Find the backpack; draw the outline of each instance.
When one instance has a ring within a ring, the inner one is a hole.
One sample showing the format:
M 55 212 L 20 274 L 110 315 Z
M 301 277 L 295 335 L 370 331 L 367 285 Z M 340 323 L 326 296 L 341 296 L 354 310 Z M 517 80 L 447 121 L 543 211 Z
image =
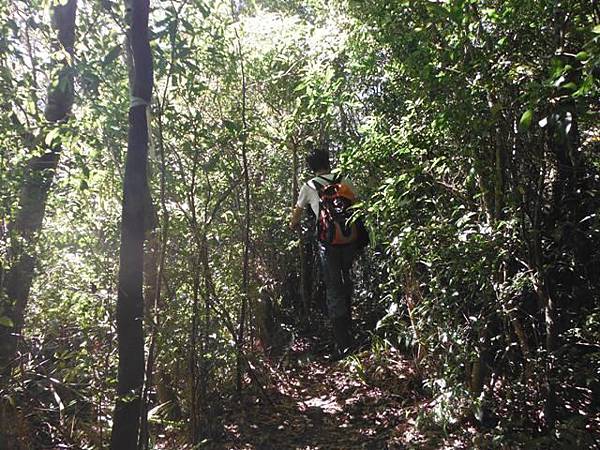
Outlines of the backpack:
M 317 191 L 319 198 L 319 213 L 317 219 L 317 237 L 320 241 L 334 245 L 343 245 L 353 243 L 358 239 L 359 231 L 356 223 L 350 220 L 353 214 L 351 207 L 357 198 L 348 184 L 341 182 L 341 176 L 337 176 L 328 184 L 319 183 L 316 178 L 310 181 L 308 185 L 313 185 Z

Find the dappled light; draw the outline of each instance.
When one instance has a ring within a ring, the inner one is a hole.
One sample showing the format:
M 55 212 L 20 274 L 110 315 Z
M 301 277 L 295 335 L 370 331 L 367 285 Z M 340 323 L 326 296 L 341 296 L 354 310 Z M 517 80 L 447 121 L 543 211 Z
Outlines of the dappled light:
M 485 0 L 230 0 L 9 0 L 0 5 L 0 450 L 74 449 L 151 450 L 223 450 L 600 449 L 600 7 L 596 1 Z

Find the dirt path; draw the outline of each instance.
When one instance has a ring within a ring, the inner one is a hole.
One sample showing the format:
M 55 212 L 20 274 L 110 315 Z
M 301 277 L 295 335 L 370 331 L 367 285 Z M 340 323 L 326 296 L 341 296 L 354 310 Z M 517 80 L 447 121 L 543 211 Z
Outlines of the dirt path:
M 279 367 L 270 367 L 273 386 L 265 390 L 266 395 L 247 396 L 238 407 L 227 408 L 225 425 L 227 439 L 222 448 L 233 449 L 281 450 L 288 449 L 325 449 L 330 450 L 371 449 L 375 450 L 407 448 L 405 443 L 417 444 L 421 437 L 412 433 L 414 421 L 423 402 L 416 393 L 416 379 L 411 365 L 397 354 L 386 353 L 384 364 L 369 352 L 363 352 L 342 362 L 331 362 L 320 356 L 313 356 L 308 342 L 297 342 Z

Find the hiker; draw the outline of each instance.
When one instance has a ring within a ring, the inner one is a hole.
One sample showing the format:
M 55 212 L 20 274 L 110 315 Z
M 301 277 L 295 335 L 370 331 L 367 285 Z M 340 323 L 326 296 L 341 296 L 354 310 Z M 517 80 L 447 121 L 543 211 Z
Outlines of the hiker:
M 351 328 L 351 302 L 352 290 L 351 269 L 354 258 L 357 252 L 357 228 L 347 220 L 352 213 L 347 207 L 356 201 L 355 190 L 349 182 L 338 175 L 331 173 L 328 151 L 319 149 L 311 152 L 306 159 L 308 166 L 315 176 L 302 185 L 296 205 L 293 210 L 289 227 L 294 230 L 299 224 L 305 208 L 309 204 L 317 219 L 317 244 L 326 290 L 326 299 L 328 314 L 332 324 L 336 350 L 335 357 L 342 358 L 351 352 L 354 343 Z M 334 224 L 336 213 L 331 213 L 332 203 L 346 203 L 338 209 L 344 209 L 345 218 L 339 219 Z

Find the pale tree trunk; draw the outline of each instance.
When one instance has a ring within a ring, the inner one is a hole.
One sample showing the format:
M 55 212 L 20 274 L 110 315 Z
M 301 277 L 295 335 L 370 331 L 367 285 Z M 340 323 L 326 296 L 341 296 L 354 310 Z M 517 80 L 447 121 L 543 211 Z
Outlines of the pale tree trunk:
M 46 146 L 44 155 L 33 157 L 28 161 L 20 194 L 18 212 L 14 221 L 10 226 L 11 241 L 10 254 L 13 261 L 0 288 L 0 314 L 10 319 L 12 326 L 0 325 L 0 376 L 8 381 L 16 351 L 18 339 L 21 333 L 37 258 L 35 254 L 35 244 L 44 219 L 47 199 L 61 151 L 60 139 L 56 138 Z M 74 52 L 75 32 L 75 22 L 77 6 L 77 0 L 69 0 L 65 3 L 54 6 L 52 12 L 53 18 L 52 23 L 58 34 L 56 50 L 63 50 L 63 59 L 55 62 L 63 66 L 56 79 L 52 80 L 48 90 L 48 97 L 44 115 L 49 124 L 57 124 L 67 120 L 71 112 L 74 97 L 72 60 Z
M 153 85 L 153 74 L 152 59 L 148 36 L 149 0 L 133 0 L 126 4 L 130 20 L 128 39 L 131 49 L 133 68 L 130 87 L 132 101 L 129 112 L 129 129 L 127 155 L 125 167 L 118 288 L 117 315 L 118 353 L 119 357 L 117 391 L 111 440 L 111 450 L 131 450 L 137 448 L 140 421 L 141 395 L 144 377 L 143 302 L 143 246 L 145 234 L 145 219 L 148 202 L 147 170 L 148 134 L 147 110 L 150 104 Z
M 22 330 L 36 262 L 35 244 L 43 222 L 48 195 L 59 159 L 61 144 L 58 138 L 46 146 L 44 155 L 33 157 L 28 161 L 19 198 L 19 206 L 16 218 L 10 226 L 11 240 L 10 252 L 12 263 L 0 287 L 0 315 L 8 318 L 11 323 L 0 324 L 0 387 L 9 384 L 16 354 L 18 340 Z M 55 125 L 68 119 L 73 105 L 73 70 L 71 66 L 74 49 L 77 0 L 70 0 L 64 4 L 55 6 L 52 11 L 54 28 L 58 32 L 56 50 L 63 50 L 64 58 L 54 62 L 62 66 L 57 79 L 53 79 L 48 89 L 48 96 L 44 119 Z M 14 433 L 19 428 L 14 426 L 15 420 L 19 420 L 13 408 L 7 403 L 1 403 L 0 408 L 0 448 L 10 448 L 16 443 Z

